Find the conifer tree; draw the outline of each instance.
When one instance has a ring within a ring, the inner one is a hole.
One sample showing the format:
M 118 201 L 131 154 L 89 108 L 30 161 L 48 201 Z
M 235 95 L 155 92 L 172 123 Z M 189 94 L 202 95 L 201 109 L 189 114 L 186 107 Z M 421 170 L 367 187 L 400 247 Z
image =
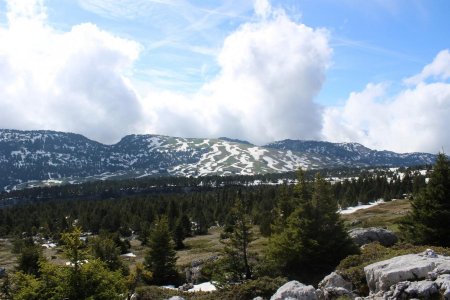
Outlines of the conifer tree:
M 313 187 L 312 194 L 300 171 L 299 176 L 299 182 L 296 187 L 297 207 L 288 218 L 286 226 L 281 232 L 273 235 L 269 241 L 268 258 L 271 263 L 285 275 L 291 278 L 298 279 L 306 283 L 315 283 L 329 272 L 333 270 L 340 260 L 350 254 L 356 253 L 357 249 L 349 237 L 337 212 L 337 203 L 332 196 L 330 186 L 320 175 L 316 176 Z
M 151 231 L 148 244 L 150 248 L 146 257 L 145 258 L 145 265 L 148 270 L 152 272 L 153 276 L 152 282 L 159 285 L 162 284 L 175 283 L 177 279 L 176 261 L 177 259 L 175 249 L 174 251 L 175 246 L 170 233 L 169 228 L 168 221 L 166 216 L 162 216 L 156 223 L 152 231 Z
M 415 244 L 422 244 L 450 247 L 450 164 L 449 160 L 445 154 L 439 153 L 427 186 L 419 194 L 415 195 L 412 201 L 412 211 L 406 217 L 402 224 L 401 228 L 404 232 L 406 240 Z

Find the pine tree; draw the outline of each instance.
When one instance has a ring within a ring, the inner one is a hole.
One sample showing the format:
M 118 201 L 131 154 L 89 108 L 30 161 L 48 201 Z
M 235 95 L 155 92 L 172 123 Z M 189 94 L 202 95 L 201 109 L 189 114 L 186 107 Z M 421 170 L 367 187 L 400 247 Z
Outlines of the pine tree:
M 271 237 L 267 256 L 270 262 L 285 275 L 291 278 L 298 279 L 306 283 L 315 283 L 328 273 L 333 270 L 340 260 L 350 254 L 356 253 L 357 249 L 349 237 L 337 212 L 337 202 L 332 196 L 330 186 L 321 176 L 317 175 L 311 192 L 304 180 L 300 177 L 299 183 L 296 187 L 297 200 L 298 206 L 288 218 L 286 226 L 283 231 Z
M 225 244 L 224 253 L 225 254 L 223 267 L 228 281 L 241 281 L 252 278 L 252 270 L 250 261 L 251 255 L 249 248 L 250 243 L 254 240 L 251 221 L 244 201 L 238 198 L 235 203 L 231 211 L 231 217 L 232 215 L 234 225 L 231 232 L 224 235 L 228 238 L 222 242 Z
M 404 231 L 406 240 L 415 244 L 422 244 L 450 247 L 450 164 L 449 160 L 445 154 L 439 153 L 428 184 L 419 194 L 415 195 L 412 201 L 412 211 L 406 217 L 402 224 L 401 229 Z
M 177 259 L 175 249 L 174 251 L 175 246 L 170 233 L 168 223 L 167 217 L 163 216 L 157 221 L 150 235 L 148 244 L 150 248 L 146 257 L 145 258 L 145 265 L 148 270 L 152 272 L 153 276 L 153 283 L 160 285 L 160 284 L 175 283 L 177 279 L 176 261 Z

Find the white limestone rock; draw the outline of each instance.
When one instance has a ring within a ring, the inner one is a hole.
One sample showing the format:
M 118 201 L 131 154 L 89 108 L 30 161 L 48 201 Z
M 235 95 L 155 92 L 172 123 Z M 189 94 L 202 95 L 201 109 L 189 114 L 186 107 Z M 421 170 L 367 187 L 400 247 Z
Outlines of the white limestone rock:
M 450 257 L 443 256 L 424 253 L 425 254 L 410 254 L 396 257 L 369 265 L 364 268 L 367 283 L 372 294 L 381 291 L 388 291 L 390 287 L 402 281 L 425 279 L 428 276 L 429 272 L 435 272 L 441 274 L 446 271 L 450 263 Z
M 309 285 L 307 286 L 297 281 L 290 281 L 285 284 L 279 288 L 276 292 L 271 298 L 270 300 L 317 300 L 316 292 L 313 286 Z

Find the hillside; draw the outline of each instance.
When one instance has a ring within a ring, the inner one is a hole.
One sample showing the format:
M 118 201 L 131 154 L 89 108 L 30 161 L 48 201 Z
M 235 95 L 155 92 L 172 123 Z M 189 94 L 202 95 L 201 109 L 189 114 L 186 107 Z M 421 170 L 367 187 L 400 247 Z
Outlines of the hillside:
M 214 139 L 200 138 L 183 138 L 158 135 L 128 135 L 114 145 L 104 145 L 78 134 L 49 131 L 34 131 L 0 130 L 0 186 L 10 188 L 25 182 L 47 180 L 47 183 L 76 182 L 82 177 L 90 180 L 114 178 L 136 178 L 146 176 L 167 176 L 246 175 L 287 172 L 300 168 L 309 169 L 330 168 L 346 166 L 356 167 L 379 166 L 405 166 L 429 164 L 435 161 L 435 155 L 423 153 L 401 154 L 385 151 L 376 151 L 354 143 L 336 143 L 309 141 L 296 141 L 288 140 L 276 142 L 263 146 L 256 146 L 244 141 L 240 141 L 227 138 Z

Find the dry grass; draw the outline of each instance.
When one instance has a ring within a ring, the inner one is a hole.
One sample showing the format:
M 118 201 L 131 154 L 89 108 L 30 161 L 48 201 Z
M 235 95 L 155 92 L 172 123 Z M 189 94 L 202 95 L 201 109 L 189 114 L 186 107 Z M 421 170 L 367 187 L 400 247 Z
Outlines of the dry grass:
M 2 267 L 8 270 L 12 270 L 14 267 L 16 263 L 17 257 L 16 259 L 16 254 L 13 254 L 12 251 L 13 246 L 10 240 L 8 239 L 0 239 L 0 267 Z
M 385 227 L 389 229 L 394 231 L 398 231 L 398 222 L 410 211 L 411 207 L 410 201 L 405 199 L 397 200 L 384 203 L 378 205 L 367 209 L 359 210 L 351 214 L 343 215 L 342 218 L 347 225 L 352 228 L 357 227 Z

